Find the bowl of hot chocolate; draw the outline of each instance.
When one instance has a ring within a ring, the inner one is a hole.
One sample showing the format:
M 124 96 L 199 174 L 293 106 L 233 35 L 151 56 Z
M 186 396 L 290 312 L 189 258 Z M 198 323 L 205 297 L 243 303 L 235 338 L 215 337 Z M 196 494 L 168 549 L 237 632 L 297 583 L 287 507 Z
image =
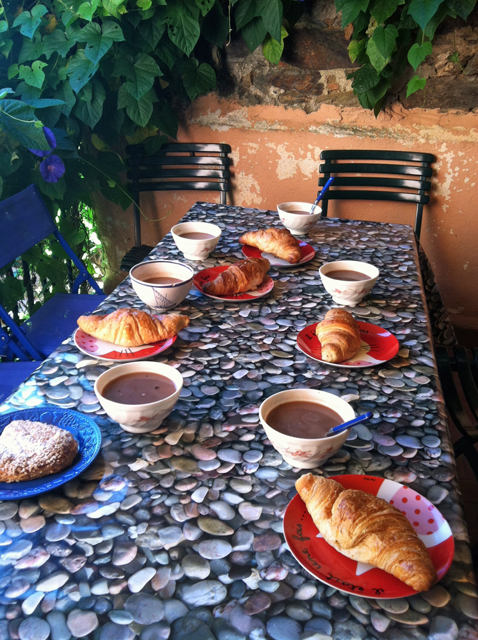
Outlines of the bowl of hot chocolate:
M 150 260 L 135 265 L 130 271 L 131 281 L 134 291 L 142 301 L 155 311 L 160 312 L 165 312 L 172 309 L 183 301 L 191 287 L 194 271 L 191 267 L 180 262 L 169 260 Z
M 116 366 L 106 371 L 98 377 L 95 383 L 94 390 L 99 402 L 109 417 L 116 422 L 125 430 L 132 433 L 145 433 L 153 431 L 159 427 L 163 421 L 172 411 L 179 397 L 183 384 L 183 378 L 177 370 L 168 365 L 151 361 L 138 361 Z
M 349 403 L 330 393 L 309 389 L 293 389 L 274 394 L 262 403 L 259 412 L 260 421 L 272 446 L 281 454 L 285 461 L 296 468 L 309 469 L 321 466 L 326 460 L 335 455 L 347 439 L 349 432 L 347 431 L 326 438 L 326 433 L 332 428 L 355 418 L 355 412 Z
M 312 229 L 321 216 L 322 210 L 318 205 L 310 203 L 292 201 L 277 205 L 277 210 L 282 224 L 290 231 L 292 235 L 298 236 L 305 235 Z
M 363 262 L 350 260 L 342 260 L 323 264 L 319 271 L 322 282 L 327 292 L 331 295 L 333 300 L 339 305 L 354 306 L 358 304 L 371 291 L 379 276 L 379 269 L 371 264 Z
M 186 259 L 197 261 L 206 259 L 214 248 L 217 246 L 221 233 L 220 227 L 211 223 L 201 222 L 189 222 L 177 224 L 170 230 L 175 243 Z

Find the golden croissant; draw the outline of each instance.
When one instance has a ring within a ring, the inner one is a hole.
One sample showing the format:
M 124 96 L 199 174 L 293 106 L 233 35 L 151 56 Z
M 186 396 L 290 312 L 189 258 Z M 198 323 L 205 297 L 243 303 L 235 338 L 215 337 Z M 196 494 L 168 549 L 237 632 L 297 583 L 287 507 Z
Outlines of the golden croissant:
M 396 508 L 384 500 L 360 490 L 344 489 L 338 482 L 308 473 L 297 480 L 296 488 L 315 524 L 323 537 L 329 544 L 348 558 L 377 567 L 393 575 L 417 591 L 427 591 L 437 580 L 436 571 L 426 548 L 405 516 Z
M 263 258 L 249 258 L 232 264 L 229 268 L 218 275 L 214 280 L 203 285 L 203 291 L 208 294 L 219 296 L 229 296 L 243 292 L 256 290 L 258 286 L 262 283 L 270 266 L 269 260 Z
M 181 330 L 189 325 L 189 317 L 176 314 L 155 316 L 140 310 L 128 308 L 122 308 L 108 315 L 99 315 L 81 316 L 77 321 L 80 328 L 86 333 L 94 337 L 120 346 L 133 347 L 154 343 L 175 336 Z
M 301 251 L 299 241 L 287 229 L 269 228 L 268 229 L 249 232 L 245 233 L 239 240 L 240 243 L 255 247 L 264 252 L 269 253 L 292 264 L 296 264 L 300 262 L 301 258 Z
M 345 310 L 337 308 L 328 311 L 323 321 L 317 325 L 316 332 L 322 348 L 322 360 L 326 362 L 339 363 L 347 360 L 352 357 L 360 350 L 361 344 L 360 332 L 357 324 L 352 315 Z

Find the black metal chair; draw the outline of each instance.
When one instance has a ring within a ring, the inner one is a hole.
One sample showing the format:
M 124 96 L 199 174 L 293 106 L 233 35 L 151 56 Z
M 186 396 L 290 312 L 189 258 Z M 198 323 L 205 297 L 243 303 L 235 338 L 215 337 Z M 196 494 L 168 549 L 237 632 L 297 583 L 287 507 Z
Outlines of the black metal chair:
M 322 215 L 326 217 L 328 210 L 328 201 L 333 200 L 366 200 L 391 201 L 416 204 L 415 233 L 419 240 L 422 222 L 423 206 L 429 203 L 429 192 L 431 185 L 429 179 L 432 174 L 432 163 L 436 160 L 434 155 L 425 153 L 390 151 L 348 150 L 322 150 L 320 157 L 324 162 L 319 168 L 322 175 L 319 179 L 319 187 L 323 187 L 332 175 L 335 180 L 321 200 Z M 388 175 L 383 177 L 377 174 Z
M 121 263 L 121 270 L 128 270 L 147 256 L 154 247 L 141 244 L 141 213 L 138 205 L 141 192 L 194 190 L 219 191 L 222 204 L 227 204 L 227 193 L 231 188 L 229 167 L 232 161 L 228 156 L 232 148 L 226 144 L 180 143 L 169 143 L 164 145 L 153 155 L 148 155 L 143 145 L 128 146 L 126 150 L 128 171 L 126 176 L 130 182 L 129 186 L 134 202 L 134 231 L 135 245 L 124 257 Z

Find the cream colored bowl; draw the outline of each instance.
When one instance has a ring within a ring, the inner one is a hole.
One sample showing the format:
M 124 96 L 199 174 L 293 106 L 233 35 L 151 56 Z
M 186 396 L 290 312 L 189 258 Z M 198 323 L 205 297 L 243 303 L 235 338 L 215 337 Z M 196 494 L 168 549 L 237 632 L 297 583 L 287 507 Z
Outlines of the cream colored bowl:
M 120 425 L 126 431 L 133 433 L 145 433 L 156 430 L 173 409 L 179 397 L 183 384 L 183 378 L 177 370 L 168 365 L 150 361 L 140 361 L 119 365 L 107 370 L 96 379 L 94 390 L 99 402 L 109 417 Z M 120 403 L 106 399 L 102 394 L 107 384 L 113 380 L 124 375 L 139 372 L 149 372 L 161 375 L 171 380 L 176 387 L 176 391 L 170 397 L 151 403 L 130 405 Z
M 355 417 L 355 412 L 350 404 L 332 394 L 318 390 L 304 389 L 293 389 L 280 392 L 271 396 L 261 404 L 259 415 L 260 421 L 272 445 L 292 467 L 304 469 L 310 469 L 321 466 L 325 461 L 337 453 L 348 437 L 348 431 L 337 435 L 325 438 L 309 439 L 293 437 L 277 431 L 268 424 L 266 420 L 269 413 L 279 405 L 295 401 L 313 402 L 330 408 L 338 413 L 344 422 L 351 420 Z
M 322 282 L 326 290 L 337 304 L 345 306 L 354 306 L 361 302 L 364 297 L 370 293 L 379 276 L 379 269 L 371 264 L 358 261 L 344 260 L 323 264 L 319 271 Z M 330 278 L 327 274 L 336 270 L 353 270 L 361 272 L 370 277 L 370 280 L 352 281 L 342 281 Z
M 210 223 L 200 222 L 190 222 L 177 224 L 170 230 L 175 243 L 178 248 L 183 254 L 186 259 L 198 261 L 206 259 L 212 251 L 217 245 L 222 232 L 219 226 Z M 185 238 L 180 234 L 195 232 L 210 234 L 213 238 L 203 239 L 191 239 Z
M 130 271 L 131 281 L 133 289 L 140 299 L 155 311 L 160 312 L 165 312 L 173 308 L 182 302 L 190 290 L 194 273 L 193 269 L 189 266 L 176 261 L 160 260 L 152 260 L 140 263 L 134 266 Z M 163 276 L 177 278 L 181 282 L 168 284 L 159 284 L 147 283 L 143 279 Z
M 322 214 L 322 209 L 318 206 L 311 203 L 297 202 L 286 202 L 277 206 L 280 219 L 283 225 L 290 231 L 292 235 L 298 236 L 307 234 L 314 226 Z M 302 214 L 292 213 L 295 211 L 310 211 L 313 206 L 313 214 Z

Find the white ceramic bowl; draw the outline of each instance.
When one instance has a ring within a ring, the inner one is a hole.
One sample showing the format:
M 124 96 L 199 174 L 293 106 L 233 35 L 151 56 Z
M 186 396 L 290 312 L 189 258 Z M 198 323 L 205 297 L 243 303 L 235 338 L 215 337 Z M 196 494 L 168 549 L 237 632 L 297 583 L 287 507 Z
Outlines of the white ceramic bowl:
M 184 257 L 190 260 L 203 260 L 207 258 L 213 249 L 217 246 L 221 233 L 221 229 L 216 225 L 210 223 L 200 222 L 188 222 L 175 225 L 171 230 L 174 241 L 179 250 L 183 253 Z M 192 232 L 211 234 L 213 238 L 203 239 L 192 239 L 184 238 L 181 234 Z
M 337 412 L 345 422 L 351 420 L 355 417 L 355 412 L 349 403 L 332 394 L 318 390 L 304 389 L 293 389 L 280 392 L 271 396 L 261 404 L 259 412 L 260 421 L 273 447 L 281 454 L 285 461 L 294 467 L 304 469 L 310 469 L 321 466 L 325 461 L 337 453 L 348 437 L 347 431 L 337 435 L 325 438 L 307 439 L 289 436 L 275 430 L 267 423 L 266 419 L 271 410 L 282 404 L 294 401 L 314 402 L 327 407 Z
M 177 370 L 168 365 L 151 361 L 139 361 L 116 366 L 106 371 L 97 378 L 94 386 L 94 390 L 99 402 L 109 417 L 120 425 L 126 431 L 133 433 L 145 433 L 153 431 L 159 427 L 163 421 L 172 411 L 179 397 L 183 384 L 183 378 Z M 176 387 L 176 391 L 169 397 L 152 403 L 129 405 L 116 402 L 106 399 L 102 394 L 106 385 L 113 380 L 124 375 L 139 372 L 149 372 L 159 374 L 171 380 Z
M 130 270 L 131 282 L 135 292 L 141 300 L 155 311 L 160 312 L 164 312 L 173 308 L 182 302 L 187 295 L 191 287 L 194 272 L 192 268 L 177 261 L 159 260 L 152 260 L 140 263 L 136 265 Z M 179 279 L 181 282 L 169 284 L 158 284 L 148 283 L 143 280 L 147 278 L 166 276 Z
M 303 202 L 286 202 L 277 206 L 280 219 L 283 224 L 293 235 L 298 236 L 307 234 L 313 227 L 321 216 L 322 210 L 319 206 Z M 299 214 L 293 212 L 300 211 L 310 211 L 313 206 L 313 214 Z
M 357 305 L 372 289 L 379 276 L 379 269 L 371 264 L 358 261 L 344 260 L 323 264 L 319 271 L 323 285 L 326 290 L 332 297 L 335 302 L 340 305 L 353 306 Z M 327 274 L 337 270 L 347 270 L 358 271 L 370 277 L 370 280 L 352 281 L 343 281 L 327 277 Z

